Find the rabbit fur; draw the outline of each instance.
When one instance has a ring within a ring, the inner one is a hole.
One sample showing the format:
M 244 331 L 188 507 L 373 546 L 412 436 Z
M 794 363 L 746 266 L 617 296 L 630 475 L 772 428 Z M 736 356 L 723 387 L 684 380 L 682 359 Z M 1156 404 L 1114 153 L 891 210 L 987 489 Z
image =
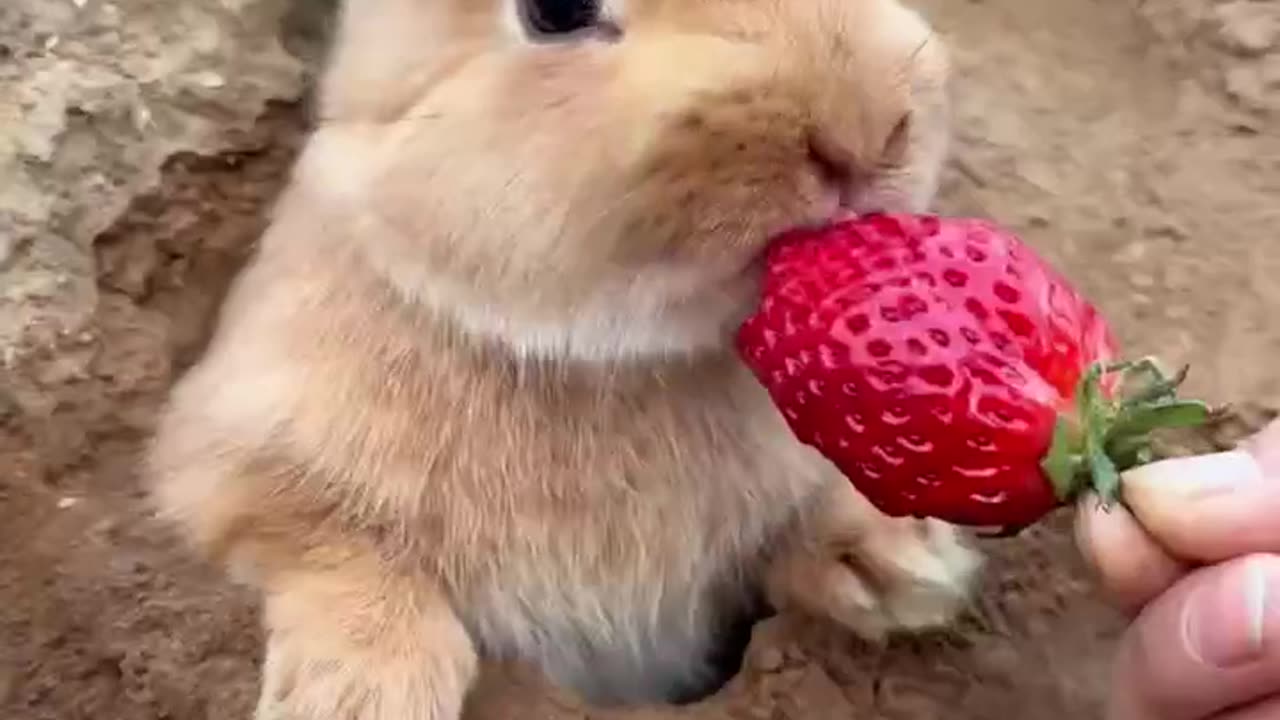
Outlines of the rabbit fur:
M 965 601 L 981 560 L 955 528 L 933 521 L 886 517 L 873 509 L 822 457 L 794 440 L 764 392 L 732 352 L 732 335 L 759 291 L 760 256 L 770 236 L 789 227 L 867 210 L 922 210 L 931 202 L 947 146 L 947 48 L 918 14 L 891 0 L 611 0 L 600 7 L 601 31 L 560 38 L 531 36 L 516 0 L 363 0 L 345 7 L 320 88 L 319 117 L 252 261 L 235 281 L 208 349 L 173 389 L 148 456 L 148 484 L 158 508 L 204 554 L 262 593 L 267 644 L 258 720 L 456 720 L 482 660 L 520 660 L 598 705 L 685 701 L 716 687 L 718 643 L 759 601 L 833 620 L 865 637 L 946 623 Z

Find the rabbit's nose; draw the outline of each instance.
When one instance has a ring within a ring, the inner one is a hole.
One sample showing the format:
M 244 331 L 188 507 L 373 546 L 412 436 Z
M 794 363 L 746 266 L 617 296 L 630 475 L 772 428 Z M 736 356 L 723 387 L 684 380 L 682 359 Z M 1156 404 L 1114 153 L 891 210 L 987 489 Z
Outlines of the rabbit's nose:
M 847 209 L 851 206 L 857 159 L 855 153 L 846 147 L 817 132 L 811 132 L 808 141 L 808 157 L 819 178 L 839 200 L 839 207 Z

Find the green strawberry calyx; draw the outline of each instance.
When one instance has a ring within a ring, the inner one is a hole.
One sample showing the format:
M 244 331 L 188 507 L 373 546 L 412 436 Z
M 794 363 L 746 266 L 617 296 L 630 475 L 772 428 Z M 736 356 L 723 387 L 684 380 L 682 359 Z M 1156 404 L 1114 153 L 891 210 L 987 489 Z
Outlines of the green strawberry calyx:
M 1151 432 L 1160 429 L 1199 427 L 1215 413 L 1202 401 L 1178 398 L 1177 391 L 1187 375 L 1187 366 L 1171 377 L 1166 375 L 1152 357 L 1134 361 L 1098 362 L 1088 367 L 1077 383 L 1074 412 L 1059 415 L 1049 449 L 1041 463 L 1059 501 L 1066 504 L 1088 488 L 1096 493 L 1104 509 L 1109 509 L 1120 497 L 1122 472 L 1150 462 L 1157 458 L 1151 444 Z M 1104 392 L 1104 380 L 1118 375 L 1115 393 Z

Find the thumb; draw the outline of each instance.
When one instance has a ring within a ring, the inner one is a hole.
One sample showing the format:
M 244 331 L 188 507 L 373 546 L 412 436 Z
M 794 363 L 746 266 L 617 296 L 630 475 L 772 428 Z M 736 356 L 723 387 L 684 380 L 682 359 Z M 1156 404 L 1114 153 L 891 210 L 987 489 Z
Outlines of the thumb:
M 1280 477 L 1265 469 L 1256 453 L 1242 449 L 1232 451 L 1166 460 L 1138 467 L 1127 472 L 1122 485 L 1125 504 L 1147 533 L 1174 556 L 1186 561 L 1212 563 L 1254 552 L 1280 552 Z
M 1108 720 L 1199 720 L 1226 709 L 1262 699 L 1280 690 L 1280 555 L 1252 555 L 1193 572 L 1147 606 L 1126 634 L 1118 656 Z
M 1280 419 L 1271 422 L 1256 434 L 1241 443 L 1242 448 L 1247 450 L 1252 454 L 1268 475 L 1275 477 L 1280 477 Z

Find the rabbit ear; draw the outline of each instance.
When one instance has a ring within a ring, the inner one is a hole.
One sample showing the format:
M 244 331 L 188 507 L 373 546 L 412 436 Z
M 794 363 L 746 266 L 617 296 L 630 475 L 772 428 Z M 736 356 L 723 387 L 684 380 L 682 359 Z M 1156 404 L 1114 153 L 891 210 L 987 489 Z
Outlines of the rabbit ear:
M 418 98 L 437 75 L 442 62 L 447 62 L 449 46 L 492 37 L 505 32 L 503 15 L 510 0 L 344 0 L 326 72 L 321 85 L 320 111 L 323 120 L 387 121 L 397 118 Z

